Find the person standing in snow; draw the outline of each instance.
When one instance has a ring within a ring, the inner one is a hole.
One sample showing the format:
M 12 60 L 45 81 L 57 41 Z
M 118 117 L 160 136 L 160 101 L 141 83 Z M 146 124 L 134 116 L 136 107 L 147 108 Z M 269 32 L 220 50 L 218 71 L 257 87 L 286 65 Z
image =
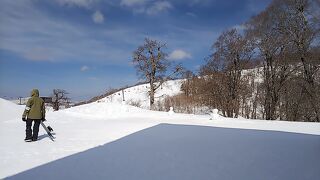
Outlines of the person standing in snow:
M 39 90 L 34 88 L 31 92 L 31 98 L 29 98 L 27 102 L 26 107 L 22 116 L 22 120 L 27 123 L 26 124 L 26 136 L 25 140 L 26 142 L 37 141 L 38 137 L 39 127 L 41 121 L 45 121 L 45 104 L 42 98 L 39 97 Z M 33 132 L 31 128 L 31 126 L 32 128 L 32 122 L 34 122 L 33 128 Z

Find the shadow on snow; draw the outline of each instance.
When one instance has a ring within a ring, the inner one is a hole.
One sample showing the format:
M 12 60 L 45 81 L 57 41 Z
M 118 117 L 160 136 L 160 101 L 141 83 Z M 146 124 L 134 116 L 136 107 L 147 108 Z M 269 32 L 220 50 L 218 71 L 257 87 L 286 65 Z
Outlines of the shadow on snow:
M 239 179 L 247 180 L 252 179 L 267 180 L 286 179 L 295 180 L 320 179 L 320 158 L 319 154 L 320 150 L 320 136 L 271 131 L 251 130 L 221 128 L 197 126 L 160 124 L 125 137 L 114 142 L 63 158 L 18 174 L 7 178 L 10 179 L 47 179 L 76 179 L 80 180 L 93 179 L 110 179 L 114 180 L 121 179 L 151 180 L 164 179 L 186 180 Z

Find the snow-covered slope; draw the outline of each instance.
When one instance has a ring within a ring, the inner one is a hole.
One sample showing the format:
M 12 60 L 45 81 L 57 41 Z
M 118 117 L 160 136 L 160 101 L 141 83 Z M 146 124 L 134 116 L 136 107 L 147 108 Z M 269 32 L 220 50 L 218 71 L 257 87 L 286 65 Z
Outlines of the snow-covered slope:
M 140 104 L 140 107 L 145 109 L 149 109 L 149 97 L 148 92 L 150 87 L 149 84 L 144 84 L 132 87 L 131 87 L 115 93 L 100 100 L 98 101 L 101 102 L 116 102 L 121 103 L 124 99 L 124 103 L 129 105 L 132 104 Z M 169 96 L 173 96 L 182 93 L 180 89 L 181 86 L 184 80 L 179 79 L 177 80 L 172 80 L 164 82 L 160 88 L 156 91 L 155 96 L 155 102 L 160 101 L 162 101 L 165 97 Z
M 17 116 L 17 114 L 21 114 L 21 118 L 22 116 L 21 112 L 22 114 L 24 107 L 22 106 L 18 106 L 14 103 L 0 98 L 0 105 L 1 115 L 1 119 L 8 121 L 16 118 Z
M 52 142 L 46 135 L 42 128 L 40 129 L 38 142 L 27 143 L 23 141 L 25 134 L 25 123 L 20 119 L 24 108 L 2 99 L 0 99 L 0 139 L 1 143 L 0 150 L 0 179 L 67 156 L 101 145 L 111 142 L 133 133 L 162 123 L 194 125 L 248 129 L 253 129 L 270 130 L 314 134 L 320 135 L 320 123 L 285 122 L 238 119 L 230 119 L 217 116 L 212 121 L 210 115 L 193 115 L 162 112 L 156 112 L 127 105 L 116 101 L 110 102 L 106 100 L 55 112 L 48 112 L 45 123 L 53 127 L 56 141 Z M 133 89 L 140 89 L 141 97 L 144 91 L 141 90 L 144 86 L 130 88 L 127 92 L 127 99 L 139 98 L 139 94 Z M 172 88 L 172 91 L 165 90 L 166 94 L 178 92 Z M 114 97 L 114 99 L 120 99 L 120 97 Z M 134 94 L 129 97 L 129 93 Z

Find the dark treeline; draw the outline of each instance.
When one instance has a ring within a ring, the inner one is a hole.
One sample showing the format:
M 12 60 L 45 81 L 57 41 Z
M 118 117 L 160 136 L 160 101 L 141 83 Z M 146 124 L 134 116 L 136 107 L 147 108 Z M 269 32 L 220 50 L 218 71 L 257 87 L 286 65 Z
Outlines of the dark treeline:
M 243 25 L 243 29 L 230 29 L 223 32 L 212 46 L 212 53 L 207 59 L 205 64 L 201 67 L 199 75 L 194 75 L 191 71 L 185 74 L 186 82 L 181 86 L 184 94 L 170 99 L 170 106 L 183 106 L 184 110 L 191 111 L 189 107 L 202 107 L 217 108 L 225 117 L 235 117 L 242 116 L 248 118 L 254 118 L 271 120 L 276 119 L 295 121 L 311 121 L 320 122 L 320 52 L 319 39 L 320 2 L 316 0 L 275 0 L 262 12 L 250 19 Z

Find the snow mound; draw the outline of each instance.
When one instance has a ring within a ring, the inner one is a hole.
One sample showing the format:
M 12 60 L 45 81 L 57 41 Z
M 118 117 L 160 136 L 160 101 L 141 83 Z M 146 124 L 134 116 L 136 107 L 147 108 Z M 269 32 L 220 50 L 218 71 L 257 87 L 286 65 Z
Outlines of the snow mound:
M 14 103 L 1 98 L 0 99 L 0 107 L 1 121 L 5 121 L 14 119 L 21 118 L 24 108 L 24 106 L 20 106 L 15 104 Z

